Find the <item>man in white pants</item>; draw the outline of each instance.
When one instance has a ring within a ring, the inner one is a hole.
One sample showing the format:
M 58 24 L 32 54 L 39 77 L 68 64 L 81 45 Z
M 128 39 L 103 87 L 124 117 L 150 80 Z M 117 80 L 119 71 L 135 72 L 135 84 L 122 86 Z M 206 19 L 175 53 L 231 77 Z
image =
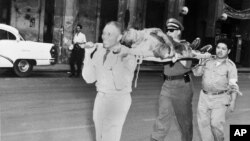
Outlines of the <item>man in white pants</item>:
M 119 141 L 121 136 L 122 128 L 126 118 L 128 112 L 131 105 L 131 96 L 130 94 L 132 90 L 132 82 L 134 75 L 134 71 L 136 67 L 136 60 L 135 56 L 128 55 L 129 48 L 126 47 L 120 44 L 121 35 L 122 31 L 122 26 L 117 22 L 111 22 L 107 23 L 103 30 L 102 37 L 103 43 L 97 43 L 91 48 L 86 48 L 85 53 L 84 65 L 82 73 L 83 79 L 88 83 L 92 83 L 96 82 L 97 94 L 94 105 L 93 118 L 95 126 L 96 136 L 96 141 Z M 96 48 L 95 52 L 92 51 Z
M 226 110 L 233 112 L 235 108 L 235 104 L 237 95 L 241 95 L 243 94 L 239 91 L 239 87 L 237 83 L 238 79 L 238 75 L 236 66 L 228 57 L 229 52 L 230 54 L 232 42 L 228 39 L 221 39 L 217 41 L 216 52 L 216 58 L 211 58 L 207 60 L 201 60 L 200 64 L 193 68 L 193 72 L 195 76 L 202 76 L 202 90 L 200 91 L 200 95 L 198 103 L 197 111 L 197 115 L 198 125 L 202 141 L 224 141 L 224 128 L 226 120 Z

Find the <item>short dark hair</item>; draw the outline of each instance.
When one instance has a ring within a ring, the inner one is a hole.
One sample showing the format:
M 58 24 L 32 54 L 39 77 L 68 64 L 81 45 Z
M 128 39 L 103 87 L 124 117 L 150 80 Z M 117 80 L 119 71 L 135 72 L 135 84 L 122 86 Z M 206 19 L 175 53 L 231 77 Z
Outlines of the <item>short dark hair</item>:
M 219 43 L 222 43 L 226 45 L 229 50 L 232 49 L 232 41 L 231 40 L 226 38 L 221 38 L 223 39 L 219 39 L 217 42 L 217 46 Z
M 121 33 L 123 33 L 124 30 L 121 23 L 116 21 L 111 21 L 106 24 L 107 25 L 111 25 L 109 24 L 113 25 L 118 28 Z
M 82 25 L 81 24 L 77 24 L 77 28 L 79 25 L 80 29 L 82 29 Z

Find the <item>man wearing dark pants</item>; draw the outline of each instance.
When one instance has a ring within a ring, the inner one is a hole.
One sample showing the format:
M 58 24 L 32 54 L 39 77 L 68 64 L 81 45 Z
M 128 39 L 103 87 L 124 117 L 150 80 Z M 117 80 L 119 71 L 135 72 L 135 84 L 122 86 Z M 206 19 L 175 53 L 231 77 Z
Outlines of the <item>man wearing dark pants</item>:
M 165 80 L 162 86 L 159 101 L 159 114 L 157 118 L 155 123 L 154 130 L 152 133 L 151 140 L 154 141 L 163 141 L 167 135 L 170 129 L 172 120 L 176 116 L 177 121 L 178 125 L 181 135 L 181 141 L 192 141 L 193 132 L 192 117 L 192 102 L 193 90 L 192 81 L 189 75 L 190 69 L 191 71 L 191 67 L 192 61 L 187 61 L 181 60 L 183 61 L 178 61 L 174 63 L 169 63 L 164 65 L 164 76 Z M 174 40 L 182 45 L 180 38 L 182 30 L 184 29 L 181 23 L 177 20 L 173 18 L 169 18 L 166 23 L 167 29 L 167 35 L 171 36 Z
M 78 76 L 76 77 L 80 76 L 81 72 L 82 65 L 84 56 L 84 45 L 86 42 L 86 38 L 85 33 L 84 35 L 81 31 L 82 27 L 79 23 L 76 28 L 76 34 L 74 35 L 73 44 L 74 44 L 73 47 L 70 58 L 70 61 L 69 59 L 71 74 L 70 73 L 69 77 Z M 75 69 L 75 64 L 77 67 L 77 72 Z

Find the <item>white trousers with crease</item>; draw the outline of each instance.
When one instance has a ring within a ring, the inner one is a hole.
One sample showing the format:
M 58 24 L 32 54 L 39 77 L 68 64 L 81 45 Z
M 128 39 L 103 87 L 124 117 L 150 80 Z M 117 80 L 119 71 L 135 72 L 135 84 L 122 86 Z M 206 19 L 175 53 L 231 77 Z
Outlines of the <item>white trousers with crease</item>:
M 104 93 L 98 92 L 94 103 L 93 118 L 95 126 L 96 136 L 96 141 L 119 141 L 121 137 L 122 128 L 126 118 L 128 112 L 131 105 L 131 97 L 130 93 L 123 94 L 117 93 L 108 94 Z

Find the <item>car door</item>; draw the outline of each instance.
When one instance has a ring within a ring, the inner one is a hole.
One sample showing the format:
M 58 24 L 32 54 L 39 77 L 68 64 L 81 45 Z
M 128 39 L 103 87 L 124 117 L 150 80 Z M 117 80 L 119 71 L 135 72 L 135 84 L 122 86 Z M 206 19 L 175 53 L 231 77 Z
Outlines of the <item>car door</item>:
M 3 29 L 0 29 L 0 67 L 12 67 L 14 62 L 15 61 L 17 56 L 18 56 L 20 51 L 19 50 L 17 47 L 18 42 L 16 36 L 10 32 Z

